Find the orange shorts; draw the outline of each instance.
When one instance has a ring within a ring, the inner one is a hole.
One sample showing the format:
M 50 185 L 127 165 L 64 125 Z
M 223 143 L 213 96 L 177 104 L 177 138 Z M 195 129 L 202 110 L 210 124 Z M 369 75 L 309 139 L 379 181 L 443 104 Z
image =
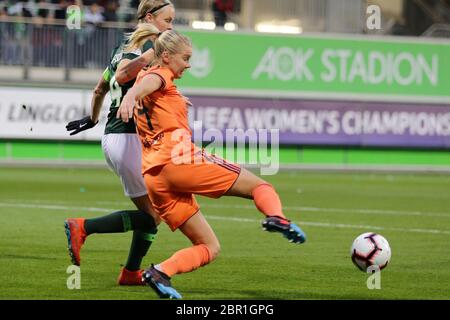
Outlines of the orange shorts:
M 151 169 L 144 174 L 144 178 L 154 209 L 169 226 L 173 232 L 174 231 L 199 211 L 199 206 L 194 196 L 196 194 L 214 198 L 219 198 L 229 190 L 237 179 L 240 173 L 241 168 L 237 165 L 226 161 L 218 157 L 202 153 L 202 161 L 197 161 L 193 163 L 183 164 L 175 164 L 171 162 L 162 166 L 155 167 Z

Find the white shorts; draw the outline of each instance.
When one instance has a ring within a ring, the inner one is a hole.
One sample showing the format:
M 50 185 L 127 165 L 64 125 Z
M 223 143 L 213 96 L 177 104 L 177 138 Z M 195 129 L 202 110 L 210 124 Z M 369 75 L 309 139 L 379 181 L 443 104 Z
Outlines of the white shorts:
M 124 190 L 124 192 L 127 197 L 134 198 L 146 195 L 147 191 L 142 174 L 142 155 L 141 144 L 137 135 L 135 134 L 125 133 L 123 134 L 107 134 L 102 136 L 102 149 L 109 167 L 120 177 Z

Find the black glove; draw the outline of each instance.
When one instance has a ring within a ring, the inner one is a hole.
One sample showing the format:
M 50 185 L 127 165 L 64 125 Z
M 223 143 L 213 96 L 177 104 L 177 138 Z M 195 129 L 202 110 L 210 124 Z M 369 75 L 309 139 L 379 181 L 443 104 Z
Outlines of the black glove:
M 98 122 L 98 121 L 94 123 L 91 119 L 90 115 L 85 117 L 81 119 L 69 122 L 66 126 L 66 130 L 69 131 L 74 131 L 70 133 L 70 135 L 74 135 L 80 132 L 91 128 L 95 126 Z

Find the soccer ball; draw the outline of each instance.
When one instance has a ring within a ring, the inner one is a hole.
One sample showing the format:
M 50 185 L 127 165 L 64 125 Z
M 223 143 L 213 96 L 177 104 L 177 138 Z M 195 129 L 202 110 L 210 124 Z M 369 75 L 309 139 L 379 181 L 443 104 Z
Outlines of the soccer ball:
M 353 262 L 361 271 L 366 272 L 369 267 L 374 266 L 378 266 L 380 270 L 386 267 L 390 260 L 391 256 L 391 250 L 388 241 L 384 237 L 376 233 L 371 232 L 367 233 L 364 233 L 358 236 L 354 241 L 351 247 L 351 257 Z

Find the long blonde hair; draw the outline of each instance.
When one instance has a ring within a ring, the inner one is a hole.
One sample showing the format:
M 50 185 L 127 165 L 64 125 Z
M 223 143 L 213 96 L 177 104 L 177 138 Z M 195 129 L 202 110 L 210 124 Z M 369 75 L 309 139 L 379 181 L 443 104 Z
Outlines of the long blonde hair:
M 169 0 L 141 0 L 137 11 L 137 18 L 139 22 L 143 22 L 145 17 L 148 13 L 150 13 L 155 16 L 158 15 L 160 9 L 170 5 L 173 6 L 172 2 Z
M 148 39 L 149 41 L 149 37 L 153 36 L 156 38 L 160 34 L 160 30 L 150 23 L 139 23 L 136 28 L 134 32 L 126 35 L 128 42 L 124 48 L 124 52 L 129 52 L 137 48 L 141 48 Z M 155 40 L 150 40 L 153 42 Z
M 153 65 L 157 63 L 161 63 L 162 54 L 165 50 L 172 54 L 176 54 L 181 50 L 181 46 L 184 45 L 191 47 L 192 45 L 191 40 L 187 37 L 181 34 L 174 30 L 166 30 L 165 32 L 161 33 L 157 39 L 155 40 L 154 45 L 155 59 Z

